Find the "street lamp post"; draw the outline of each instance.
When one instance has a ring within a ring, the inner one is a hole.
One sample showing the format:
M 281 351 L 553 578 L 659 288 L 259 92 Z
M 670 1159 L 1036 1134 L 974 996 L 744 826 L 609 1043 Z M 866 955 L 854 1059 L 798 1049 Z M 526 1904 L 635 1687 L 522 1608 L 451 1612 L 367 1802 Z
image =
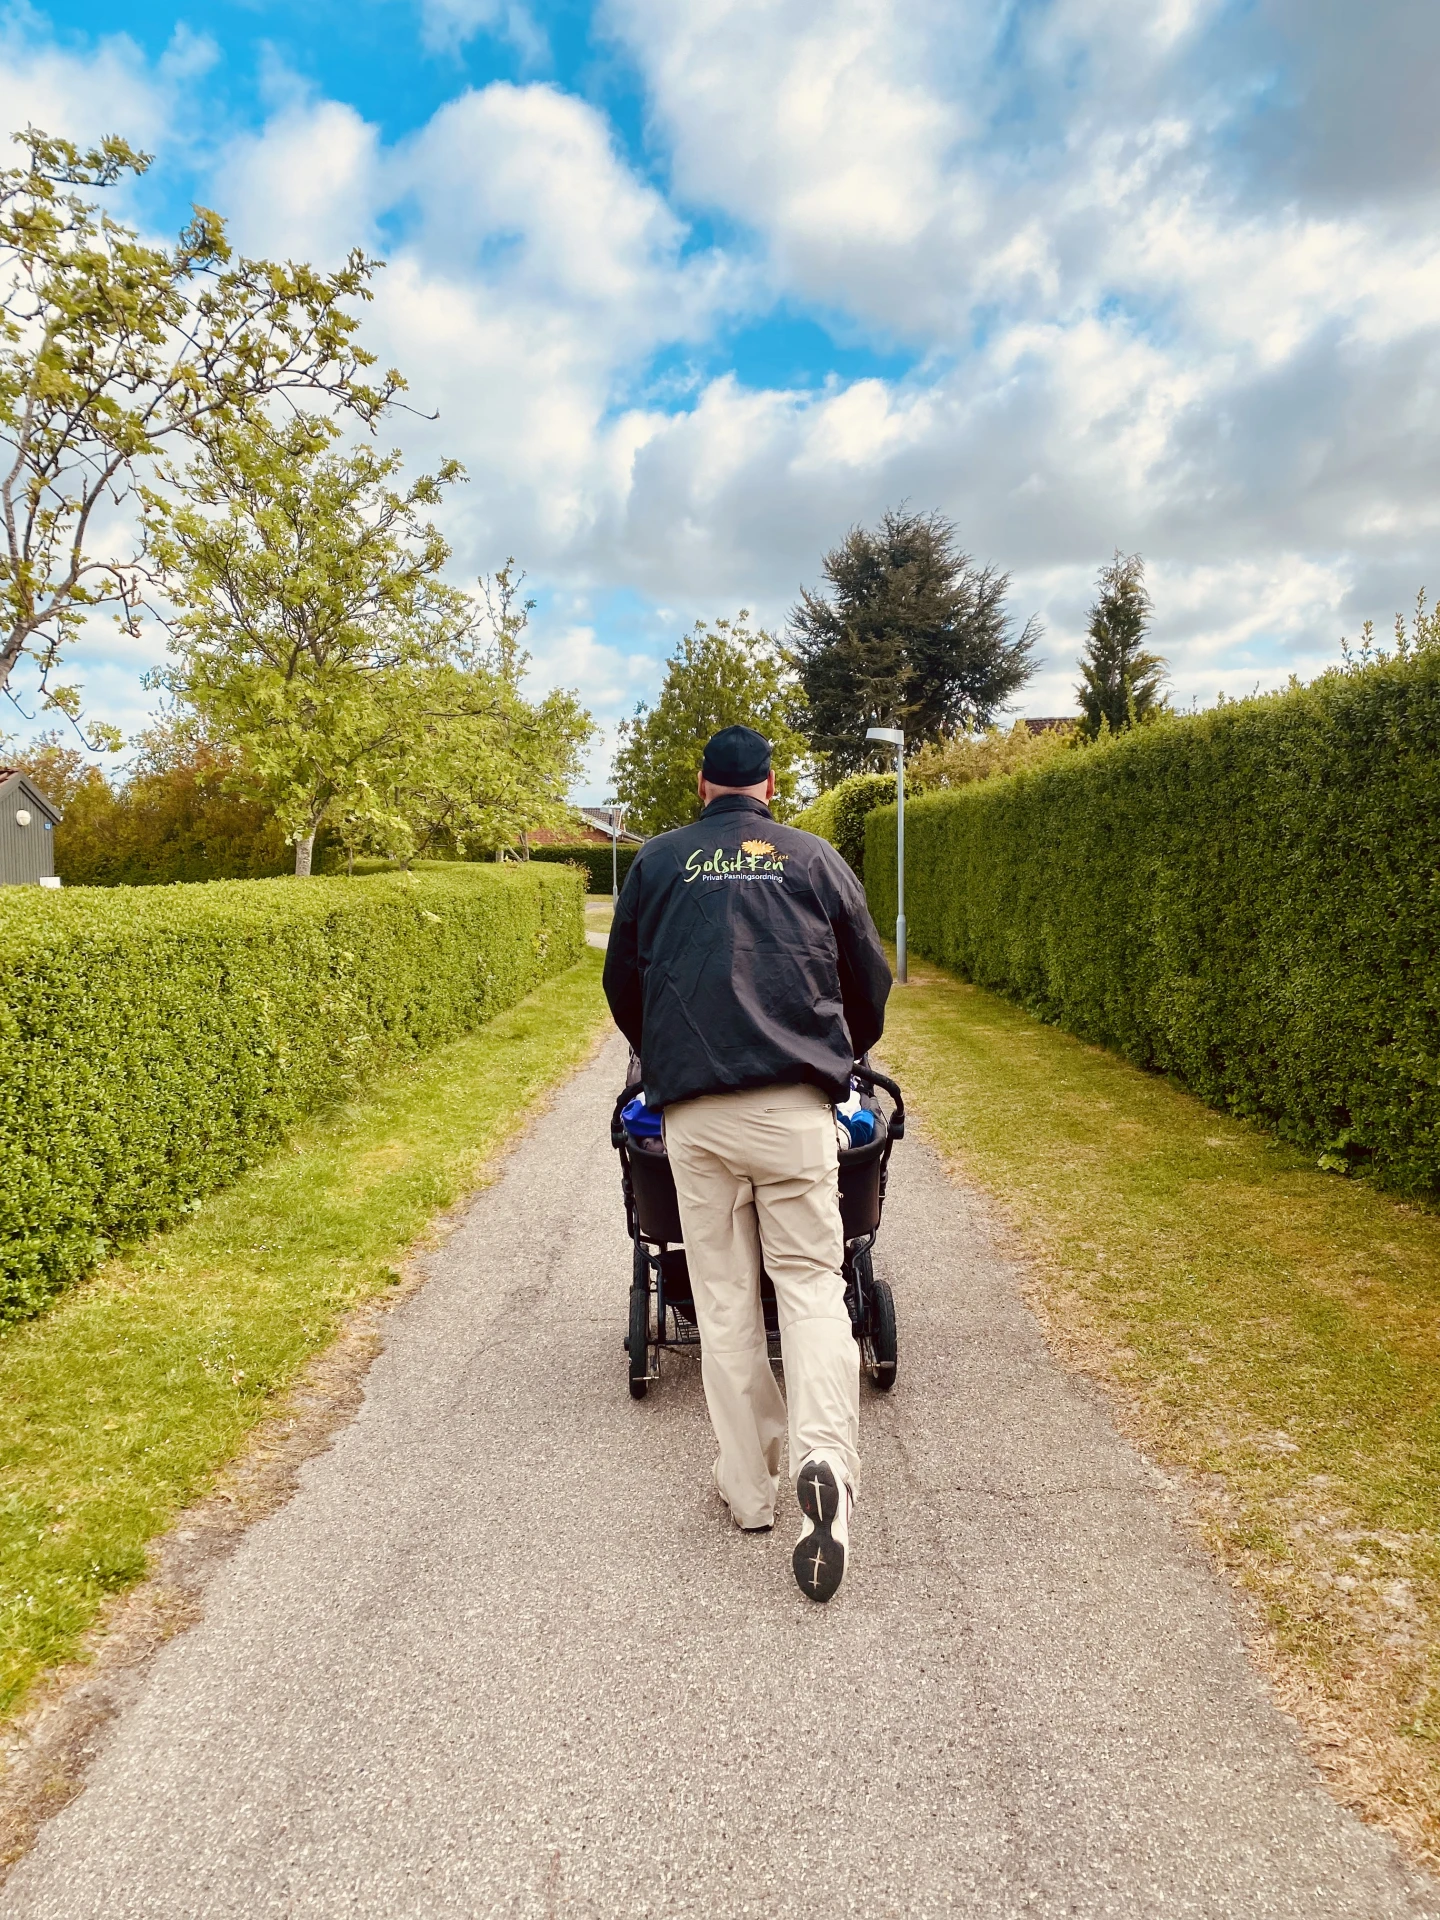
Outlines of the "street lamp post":
M 624 806 L 612 806 L 610 810 L 610 821 L 612 833 L 612 905 L 618 905 L 618 834 L 620 821 L 625 810 Z
M 907 951 L 905 905 L 904 771 L 904 732 L 897 728 L 872 727 L 867 730 L 866 739 L 895 746 L 897 753 L 897 915 L 895 932 L 897 955 L 897 979 L 900 984 L 907 983 Z

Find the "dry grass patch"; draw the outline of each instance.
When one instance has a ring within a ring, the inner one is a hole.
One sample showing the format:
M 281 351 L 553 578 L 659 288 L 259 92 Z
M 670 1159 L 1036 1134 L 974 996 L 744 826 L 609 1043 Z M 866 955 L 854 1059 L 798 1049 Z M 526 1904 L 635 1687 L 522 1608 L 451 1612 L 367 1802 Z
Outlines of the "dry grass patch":
M 1256 1648 L 1342 1799 L 1401 1834 L 1432 1865 L 1440 1862 L 1440 1215 L 1319 1170 L 1312 1159 L 1206 1107 L 1178 1087 L 1041 1023 L 997 997 L 922 966 L 892 999 L 884 1050 L 938 1147 L 1001 1200 L 1040 1274 L 1038 1307 L 1061 1354 L 1107 1380 L 1126 1429 L 1190 1479 L 1204 1535 L 1253 1604 Z

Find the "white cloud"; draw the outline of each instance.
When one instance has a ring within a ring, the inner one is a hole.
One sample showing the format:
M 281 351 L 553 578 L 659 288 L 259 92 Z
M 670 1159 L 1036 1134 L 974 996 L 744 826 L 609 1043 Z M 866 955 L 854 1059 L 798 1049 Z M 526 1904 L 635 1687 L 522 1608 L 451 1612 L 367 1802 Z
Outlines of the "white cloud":
M 509 43 L 529 70 L 545 66 L 549 56 L 549 42 L 530 9 L 518 0 L 422 0 L 421 10 L 423 38 L 427 47 L 435 51 L 456 52 L 480 33 L 491 34 Z
M 371 348 L 406 371 L 418 414 L 439 413 L 438 423 L 396 414 L 388 429 L 422 460 L 458 453 L 471 474 L 446 517 L 462 566 L 479 571 L 513 550 L 534 567 L 563 570 L 627 491 L 631 464 L 665 416 L 614 406 L 645 357 L 674 341 L 702 341 L 721 313 L 746 298 L 746 274 L 715 253 L 684 254 L 685 229 L 660 194 L 620 160 L 604 120 L 590 106 L 549 86 L 499 84 L 452 99 L 413 137 L 388 150 L 352 110 L 329 101 L 287 101 L 260 133 L 234 145 L 218 171 L 215 190 L 252 250 L 304 251 L 331 261 L 357 240 L 370 245 L 382 220 L 399 221 L 403 237 L 389 246 L 365 329 Z
M 446 516 L 461 568 L 478 572 L 513 551 L 552 589 L 632 589 L 688 618 L 747 604 L 775 623 L 846 527 L 904 499 L 950 513 L 971 550 L 1014 571 L 1017 609 L 1043 613 L 1052 635 L 1031 710 L 1064 710 L 1095 570 L 1115 547 L 1145 552 L 1178 691 L 1207 697 L 1317 666 L 1366 610 L 1383 617 L 1424 579 L 1440 524 L 1440 149 L 1412 114 L 1410 171 L 1396 142 L 1346 175 L 1338 112 L 1293 163 L 1269 156 L 1249 114 L 1309 18 L 1290 0 L 1261 0 L 1242 23 L 1220 0 L 1056 0 L 1044 7 L 1001 10 L 977 0 L 841 0 L 821 12 L 799 0 L 605 0 L 605 19 L 638 63 L 668 193 L 628 161 L 599 110 L 553 84 L 463 90 L 396 146 L 349 105 L 279 84 L 268 123 L 226 147 L 210 189 L 247 247 L 333 259 L 357 242 L 389 256 L 366 325 L 369 344 L 408 373 L 419 418 L 396 414 L 390 429 L 419 461 L 457 453 L 471 473 Z M 776 303 L 838 315 L 853 336 L 914 347 L 912 371 L 798 392 L 751 386 L 723 370 L 725 328 Z M 118 39 L 79 59 L 39 44 L 0 44 L 0 109 L 51 86 L 57 126 L 122 93 L 144 138 L 173 141 L 175 83 Z M 537 669 L 576 682 L 611 721 L 657 676 L 654 646 L 629 647 L 601 620 L 575 614 L 537 644 Z M 1374 50 L 1339 0 L 1315 0 L 1326 44 L 1294 54 L 1297 81 L 1329 100 L 1349 42 L 1371 87 Z M 428 0 L 431 44 L 530 29 L 499 0 Z M 741 237 L 697 253 L 686 220 L 719 211 Z M 1382 41 L 1398 0 L 1376 0 Z
M 943 261 L 922 291 L 908 267 L 915 251 L 940 238 L 965 241 L 981 216 L 968 180 L 949 163 L 952 151 L 977 129 L 963 101 L 933 86 L 935 41 L 987 46 L 995 14 L 971 0 L 896 8 L 876 0 L 840 0 L 821 11 L 801 0 L 713 0 L 677 8 L 664 0 L 611 0 L 605 15 L 647 74 L 655 126 L 670 153 L 676 190 L 689 203 L 721 208 L 766 237 L 777 287 L 846 306 L 909 335 L 917 318 L 943 321 L 952 271 Z
M 30 124 L 84 143 L 117 126 L 138 146 L 155 144 L 167 128 L 169 117 L 164 88 L 149 69 L 139 48 L 123 34 L 107 37 L 89 55 L 76 55 L 36 39 L 12 21 L 0 36 L 0 128 L 17 131 Z
M 214 171 L 214 190 L 236 241 L 246 252 L 335 264 L 357 245 L 373 252 L 377 245 L 375 222 L 383 199 L 377 131 L 350 106 L 329 100 L 314 101 L 292 86 L 289 97 L 259 134 L 241 136 L 226 146 Z
M 676 9 L 659 0 L 608 0 L 607 18 L 646 76 L 655 131 L 669 149 L 681 202 L 722 210 L 759 234 L 776 288 L 822 302 L 925 349 L 926 360 L 905 383 L 862 382 L 841 397 L 752 396 L 718 387 L 643 443 L 620 545 L 632 567 L 646 548 L 644 526 L 665 526 L 666 552 L 714 579 L 735 554 L 778 595 L 784 571 L 813 578 L 820 541 L 904 495 L 955 514 L 967 543 L 1017 569 L 1017 592 L 1071 557 L 1084 581 L 1116 543 L 1149 553 L 1182 681 L 1229 653 L 1247 674 L 1257 658 L 1327 657 L 1356 597 L 1421 577 L 1436 524 L 1440 288 L 1435 139 L 1414 124 L 1410 175 L 1391 164 L 1388 198 L 1337 190 L 1335 168 L 1308 156 L 1327 194 L 1263 193 L 1245 114 L 1275 79 L 1277 36 L 1311 25 L 1287 0 L 1257 10 L 1271 36 L 1262 59 L 1218 0 L 1068 0 L 1022 12 L 843 0 L 822 19 L 798 0 L 722 0 Z M 1349 41 L 1373 81 L 1377 30 L 1402 100 L 1403 10 L 1389 0 L 1369 25 L 1327 3 L 1297 65 L 1331 85 Z M 1050 610 L 1054 652 L 1076 647 L 1080 628 L 1062 604 Z M 1012 39 L 1002 48 L 988 37 L 1002 20 Z
M 30 125 L 85 145 L 116 132 L 142 151 L 164 149 L 184 138 L 189 124 L 187 97 L 215 63 L 217 52 L 212 41 L 179 24 L 161 57 L 152 66 L 139 46 L 123 32 L 106 35 L 90 46 L 63 47 L 54 42 L 42 17 L 23 5 L 0 18 L 0 167 L 18 164 L 20 153 L 6 138 Z
M 654 663 L 653 655 L 647 652 L 628 652 L 600 641 L 593 625 L 568 622 L 555 632 L 532 637 L 530 679 L 537 686 L 584 686 L 600 714 L 623 716 L 629 713 L 652 680 Z
M 413 195 L 421 217 L 408 249 L 448 277 L 473 277 L 502 292 L 507 303 L 531 308 L 567 325 L 599 322 L 607 333 L 621 325 L 627 351 L 694 332 L 708 319 L 706 273 L 676 265 L 684 229 L 658 192 L 636 178 L 615 152 L 608 127 L 592 107 L 549 86 L 497 84 L 464 94 L 444 107 L 393 161 L 394 186 Z

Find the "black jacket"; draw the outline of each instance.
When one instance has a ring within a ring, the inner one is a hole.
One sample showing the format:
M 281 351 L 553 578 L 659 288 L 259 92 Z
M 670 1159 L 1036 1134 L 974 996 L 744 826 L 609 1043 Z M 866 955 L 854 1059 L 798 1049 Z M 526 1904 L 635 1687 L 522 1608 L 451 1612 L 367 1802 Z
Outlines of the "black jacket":
M 724 795 L 711 802 L 698 823 L 657 836 L 642 847 L 631 867 L 615 913 L 604 970 L 604 989 L 617 1024 L 640 1055 L 646 1098 L 656 1107 L 711 1093 L 789 1082 L 810 1082 L 836 1100 L 845 1098 L 852 1060 L 880 1039 L 891 977 L 860 887 L 850 867 L 826 841 L 774 822 L 767 806 L 744 795 Z

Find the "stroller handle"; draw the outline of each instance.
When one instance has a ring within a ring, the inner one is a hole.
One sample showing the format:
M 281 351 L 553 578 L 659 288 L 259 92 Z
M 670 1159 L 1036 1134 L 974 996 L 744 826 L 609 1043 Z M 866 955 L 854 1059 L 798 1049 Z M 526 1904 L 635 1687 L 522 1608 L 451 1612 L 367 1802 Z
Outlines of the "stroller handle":
M 611 1145 L 618 1151 L 624 1144 L 624 1129 L 621 1117 L 624 1108 L 643 1091 L 641 1082 L 637 1081 L 626 1085 L 616 1100 L 612 1114 L 611 1129 Z
M 872 1093 L 879 1087 L 889 1094 L 894 1103 L 894 1110 L 887 1123 L 889 1137 L 894 1141 L 905 1137 L 905 1112 L 903 1096 L 900 1088 L 894 1080 L 870 1066 L 865 1059 L 855 1061 L 852 1070 L 852 1077 L 861 1084 L 863 1089 Z
M 894 1110 L 887 1123 L 890 1140 L 902 1139 L 905 1133 L 905 1111 L 902 1091 L 894 1080 L 874 1069 L 864 1059 L 853 1062 L 852 1074 L 865 1090 L 873 1093 L 877 1087 L 889 1094 L 894 1103 Z M 612 1113 L 611 1130 L 611 1145 L 618 1151 L 624 1144 L 624 1128 L 621 1116 L 624 1109 L 642 1090 L 642 1082 L 636 1081 L 626 1085 L 616 1100 Z

